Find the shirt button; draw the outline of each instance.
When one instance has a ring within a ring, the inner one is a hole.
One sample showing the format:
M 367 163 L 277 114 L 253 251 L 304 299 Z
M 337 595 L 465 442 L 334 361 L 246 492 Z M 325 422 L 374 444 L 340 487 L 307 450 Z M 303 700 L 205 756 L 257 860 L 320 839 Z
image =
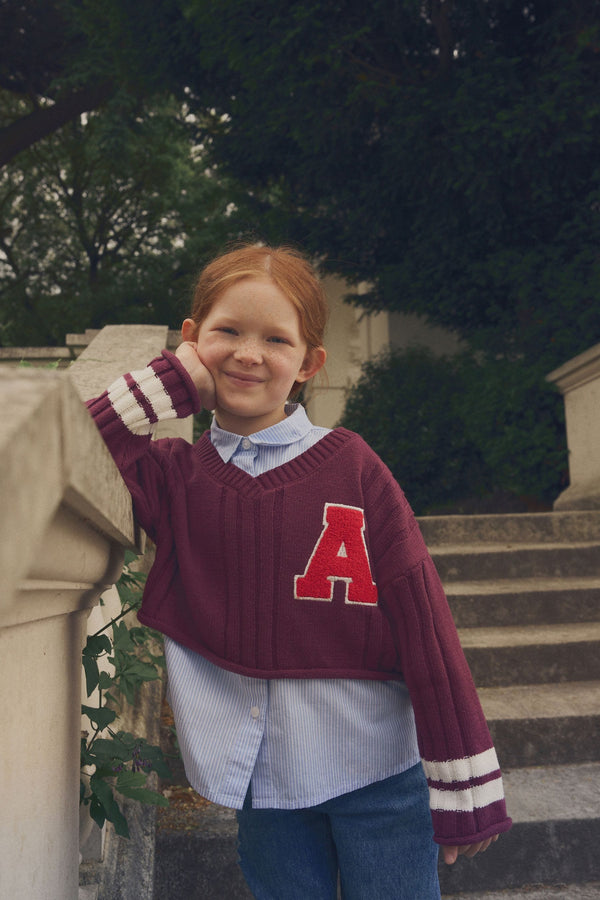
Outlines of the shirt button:
M 258 706 L 253 706 L 250 711 L 251 716 L 255 719 L 259 717 L 260 713 L 260 710 Z
M 247 438 L 243 438 L 242 442 L 241 443 L 243 449 L 245 450 L 249 450 L 252 446 L 251 441 Z

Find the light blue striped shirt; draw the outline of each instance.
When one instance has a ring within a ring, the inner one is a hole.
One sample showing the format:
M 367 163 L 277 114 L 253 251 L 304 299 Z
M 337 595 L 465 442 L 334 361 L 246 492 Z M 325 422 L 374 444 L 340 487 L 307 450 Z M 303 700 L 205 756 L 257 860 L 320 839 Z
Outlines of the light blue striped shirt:
M 251 781 L 253 807 L 291 809 L 308 807 L 404 771 L 419 760 L 413 711 L 405 683 L 336 679 L 255 679 L 226 671 L 165 636 L 169 697 L 188 781 L 199 794 L 218 804 L 240 809 Z M 213 421 L 210 439 L 222 458 L 255 477 L 286 462 L 313 446 L 329 430 L 311 425 L 302 406 L 289 405 L 287 419 L 247 438 L 221 430 Z

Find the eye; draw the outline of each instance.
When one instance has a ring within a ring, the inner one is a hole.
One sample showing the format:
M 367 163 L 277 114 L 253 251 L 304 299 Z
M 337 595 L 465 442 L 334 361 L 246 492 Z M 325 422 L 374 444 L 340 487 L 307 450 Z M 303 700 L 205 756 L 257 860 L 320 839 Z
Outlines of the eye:
M 290 345 L 290 341 L 287 338 L 279 336 L 273 336 L 269 338 L 268 337 L 268 341 L 272 343 Z
M 215 328 L 215 331 L 226 334 L 231 335 L 236 335 L 237 333 L 236 329 L 232 327 L 228 326 L 219 326 Z

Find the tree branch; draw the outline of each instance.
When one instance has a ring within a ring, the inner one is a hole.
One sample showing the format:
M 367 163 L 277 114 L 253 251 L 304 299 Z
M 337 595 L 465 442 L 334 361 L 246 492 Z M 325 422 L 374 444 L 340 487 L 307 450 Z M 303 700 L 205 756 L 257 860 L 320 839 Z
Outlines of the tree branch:
M 453 63 L 454 45 L 454 38 L 450 18 L 454 5 L 454 0 L 431 0 L 430 5 L 430 18 L 438 38 L 440 50 L 440 68 L 442 72 L 447 71 Z
M 52 106 L 42 107 L 0 129 L 0 168 L 10 162 L 15 156 L 85 112 L 95 109 L 108 99 L 114 90 L 114 86 L 109 81 L 100 84 L 87 86 L 67 96 L 59 98 Z

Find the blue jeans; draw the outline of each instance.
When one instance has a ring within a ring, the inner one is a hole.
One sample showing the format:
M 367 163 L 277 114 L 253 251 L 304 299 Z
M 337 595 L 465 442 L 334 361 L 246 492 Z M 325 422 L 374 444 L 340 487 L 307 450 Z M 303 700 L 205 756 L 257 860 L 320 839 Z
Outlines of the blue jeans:
M 441 900 L 437 871 L 438 848 L 433 839 L 427 784 L 421 765 L 417 764 L 408 771 L 309 808 L 296 810 L 251 809 L 250 791 L 243 808 L 238 812 L 240 865 L 249 887 L 256 900 L 336 900 L 339 871 L 343 900 Z

